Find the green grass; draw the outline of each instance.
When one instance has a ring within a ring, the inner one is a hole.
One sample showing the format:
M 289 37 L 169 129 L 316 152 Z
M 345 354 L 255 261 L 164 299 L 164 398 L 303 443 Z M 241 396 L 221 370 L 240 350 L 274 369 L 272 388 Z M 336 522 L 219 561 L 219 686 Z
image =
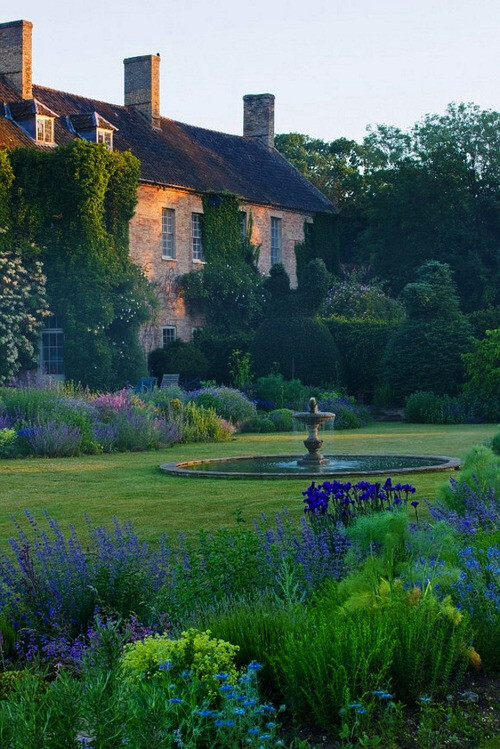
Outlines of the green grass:
M 12 535 L 11 514 L 20 519 L 24 509 L 29 509 L 38 518 L 45 509 L 65 527 L 72 522 L 78 529 L 84 526 L 84 513 L 88 513 L 96 524 L 109 523 L 113 517 L 132 520 L 142 539 L 154 539 L 164 532 L 171 533 L 181 530 L 189 533 L 233 524 L 238 507 L 249 525 L 262 511 L 271 516 L 286 505 L 297 517 L 302 513 L 302 491 L 308 483 L 307 479 L 273 480 L 204 479 L 170 476 L 160 473 L 159 464 L 176 460 L 243 455 L 298 454 L 304 452 L 300 434 L 281 433 L 273 435 L 237 435 L 231 443 L 215 444 L 179 445 L 164 451 L 144 453 L 128 453 L 59 459 L 0 460 L 0 495 L 2 506 L 0 517 L 0 542 Z M 498 429 L 497 425 L 445 425 L 374 424 L 355 431 L 323 432 L 325 453 L 406 453 L 463 456 L 472 445 L 491 439 Z M 420 497 L 434 498 L 438 486 L 447 480 L 447 473 L 405 474 L 403 480 L 415 484 Z

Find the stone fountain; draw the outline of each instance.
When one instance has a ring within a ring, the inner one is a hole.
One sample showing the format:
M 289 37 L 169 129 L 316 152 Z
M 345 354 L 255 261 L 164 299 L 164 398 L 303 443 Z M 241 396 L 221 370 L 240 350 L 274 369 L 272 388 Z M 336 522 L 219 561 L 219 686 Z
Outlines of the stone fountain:
M 330 412 L 324 412 L 318 411 L 316 399 L 311 397 L 308 404 L 310 406 L 308 411 L 294 413 L 292 417 L 305 424 L 309 433 L 307 439 L 303 441 L 308 453 L 296 461 L 299 465 L 312 466 L 330 463 L 329 459 L 318 453 L 323 444 L 323 440 L 319 438 L 318 431 L 319 425 L 327 421 L 335 418 L 335 414 Z

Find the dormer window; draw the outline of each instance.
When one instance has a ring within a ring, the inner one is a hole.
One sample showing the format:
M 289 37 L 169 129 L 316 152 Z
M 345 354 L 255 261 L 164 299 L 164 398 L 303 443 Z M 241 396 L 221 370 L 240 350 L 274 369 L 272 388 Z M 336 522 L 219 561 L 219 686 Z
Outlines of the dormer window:
M 70 115 L 68 119 L 71 127 L 78 136 L 88 141 L 104 145 L 108 150 L 113 151 L 113 133 L 118 129 L 96 111 Z
M 37 142 L 50 144 L 54 143 L 54 119 L 51 117 L 36 115 L 36 138 Z
M 113 134 L 111 130 L 97 128 L 97 143 L 103 144 L 108 150 L 113 151 Z

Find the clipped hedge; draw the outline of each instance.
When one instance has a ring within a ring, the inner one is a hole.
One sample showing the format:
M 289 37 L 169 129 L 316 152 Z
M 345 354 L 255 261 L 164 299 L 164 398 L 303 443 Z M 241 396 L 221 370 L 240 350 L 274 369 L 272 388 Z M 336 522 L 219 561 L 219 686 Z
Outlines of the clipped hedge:
M 382 357 L 390 336 L 397 328 L 397 324 L 383 321 L 359 320 L 349 320 L 337 317 L 331 317 L 324 320 L 340 352 L 343 382 L 350 394 L 357 394 L 361 392 L 371 392 L 375 389 L 378 379 Z
M 300 315 L 280 316 L 265 319 L 258 329 L 250 348 L 254 371 L 259 376 L 267 375 L 277 364 L 280 372 L 286 377 L 290 375 L 294 367 L 296 377 L 306 384 L 313 385 L 330 382 L 338 379 L 340 372 L 340 356 L 336 345 L 327 327 L 321 322 L 313 318 Z

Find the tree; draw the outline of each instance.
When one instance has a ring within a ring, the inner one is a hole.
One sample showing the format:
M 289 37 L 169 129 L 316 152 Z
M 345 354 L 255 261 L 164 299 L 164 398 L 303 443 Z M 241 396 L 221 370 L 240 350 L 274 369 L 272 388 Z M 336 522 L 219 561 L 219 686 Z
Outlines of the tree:
M 408 316 L 394 331 L 388 340 L 381 368 L 381 382 L 389 384 L 399 402 L 412 393 L 421 390 L 432 391 L 437 394 L 457 394 L 462 383 L 464 370 L 461 355 L 469 349 L 470 328 L 465 317 L 459 310 L 459 302 L 453 282 L 450 266 L 432 260 L 418 269 L 415 282 L 408 284 L 403 291 L 403 300 Z

